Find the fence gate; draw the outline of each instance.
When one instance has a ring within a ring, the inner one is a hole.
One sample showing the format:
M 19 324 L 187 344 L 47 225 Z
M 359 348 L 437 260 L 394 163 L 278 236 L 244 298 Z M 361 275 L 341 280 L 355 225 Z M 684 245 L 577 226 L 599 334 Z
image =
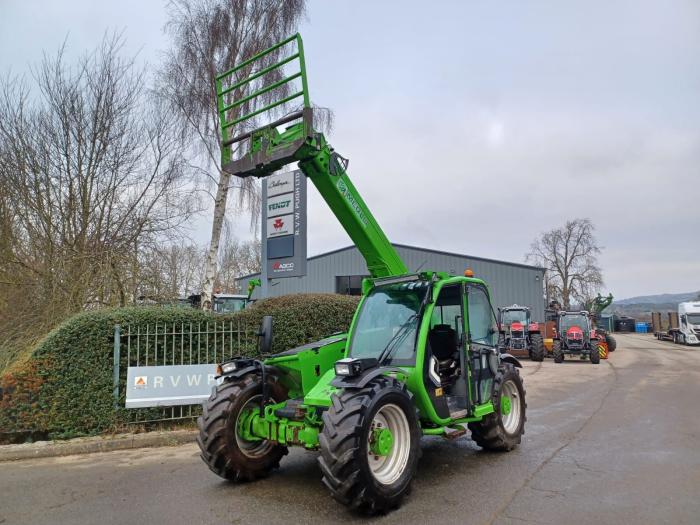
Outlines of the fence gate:
M 239 320 L 194 323 L 182 322 L 146 324 L 116 325 L 114 331 L 114 397 L 115 409 L 122 411 L 126 423 L 141 423 L 196 418 L 201 412 L 201 393 L 210 391 L 213 384 L 213 371 L 216 364 L 235 356 L 247 353 L 254 349 L 257 341 L 245 329 L 245 325 Z

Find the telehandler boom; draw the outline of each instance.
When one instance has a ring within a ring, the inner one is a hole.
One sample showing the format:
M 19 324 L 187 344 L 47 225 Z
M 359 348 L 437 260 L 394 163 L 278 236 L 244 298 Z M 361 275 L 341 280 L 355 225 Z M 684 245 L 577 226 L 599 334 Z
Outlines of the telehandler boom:
M 295 162 L 317 189 L 366 260 L 370 278 L 363 281 L 362 298 L 347 334 L 340 334 L 271 356 L 272 318 L 264 318 L 260 333 L 260 358 L 238 358 L 219 364 L 218 374 L 221 381 L 204 404 L 198 440 L 202 458 L 213 472 L 229 480 L 253 480 L 276 468 L 290 445 L 320 451 L 319 462 L 325 485 L 340 503 L 375 514 L 397 507 L 408 490 L 419 460 L 421 435 L 459 437 L 469 431 L 479 447 L 495 450 L 509 450 L 520 443 L 525 421 L 525 391 L 517 368 L 521 363 L 498 350 L 494 315 L 487 286 L 481 279 L 432 271 L 410 273 L 348 177 L 347 163 L 316 129 L 308 92 L 302 40 L 296 34 L 218 76 L 216 82 L 222 135 L 222 168 L 238 177 L 264 177 Z M 297 99 L 303 100 L 302 108 L 254 130 L 251 121 Z M 299 69 L 287 77 L 279 73 L 295 63 Z M 281 87 L 290 88 L 273 100 Z M 289 47 L 286 58 L 275 61 Z M 230 137 L 233 128 L 241 131 Z

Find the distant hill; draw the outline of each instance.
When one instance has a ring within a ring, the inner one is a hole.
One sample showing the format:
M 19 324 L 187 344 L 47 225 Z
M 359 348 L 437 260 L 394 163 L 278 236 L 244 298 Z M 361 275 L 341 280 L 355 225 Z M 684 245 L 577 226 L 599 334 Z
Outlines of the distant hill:
M 614 305 L 648 304 L 671 303 L 678 303 L 686 301 L 693 301 L 700 295 L 700 291 L 692 292 L 673 294 L 662 294 L 656 295 L 638 296 L 614 301 Z
M 614 301 L 610 308 L 615 314 L 631 317 L 641 321 L 650 321 L 651 317 L 651 312 L 665 312 L 676 311 L 678 303 L 682 302 L 695 300 L 700 294 L 700 292 L 687 292 L 689 293 L 669 294 L 663 294 L 633 297 L 618 301 Z

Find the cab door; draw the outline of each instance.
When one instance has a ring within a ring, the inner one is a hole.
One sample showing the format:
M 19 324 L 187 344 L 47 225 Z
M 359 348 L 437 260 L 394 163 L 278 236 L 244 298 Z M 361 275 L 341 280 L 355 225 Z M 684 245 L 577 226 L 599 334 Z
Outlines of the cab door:
M 424 383 L 437 413 L 442 418 L 464 416 L 470 408 L 469 401 L 465 346 L 466 339 L 465 332 L 464 289 L 461 283 L 442 286 L 433 307 L 427 339 L 424 374 Z
M 471 370 L 472 381 L 470 387 L 471 400 L 475 404 L 482 404 L 490 400 L 493 380 L 499 357 L 496 349 L 497 333 L 493 311 L 487 289 L 482 285 L 470 283 L 465 286 L 466 291 L 465 295 L 467 318 L 466 336 L 467 342 L 467 353 Z

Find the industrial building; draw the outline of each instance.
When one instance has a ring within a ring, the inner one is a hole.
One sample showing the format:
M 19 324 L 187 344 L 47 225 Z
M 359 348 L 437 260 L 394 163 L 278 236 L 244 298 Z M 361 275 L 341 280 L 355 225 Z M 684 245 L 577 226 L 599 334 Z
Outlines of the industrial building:
M 476 277 L 484 279 L 488 283 L 491 293 L 494 307 L 516 304 L 528 306 L 532 309 L 533 320 L 543 321 L 545 304 L 543 291 L 544 269 L 529 265 L 502 261 L 399 244 L 392 244 L 410 271 L 432 270 L 448 272 L 457 275 L 462 274 L 466 268 L 472 268 Z M 349 246 L 307 258 L 307 276 L 276 279 L 272 280 L 269 287 L 269 296 L 276 296 L 299 293 L 338 293 L 356 295 L 361 294 L 361 280 L 369 274 L 363 257 L 355 246 Z M 245 290 L 249 279 L 260 278 L 260 274 L 251 274 L 238 279 L 239 288 Z M 252 299 L 260 298 L 260 287 L 253 294 Z

